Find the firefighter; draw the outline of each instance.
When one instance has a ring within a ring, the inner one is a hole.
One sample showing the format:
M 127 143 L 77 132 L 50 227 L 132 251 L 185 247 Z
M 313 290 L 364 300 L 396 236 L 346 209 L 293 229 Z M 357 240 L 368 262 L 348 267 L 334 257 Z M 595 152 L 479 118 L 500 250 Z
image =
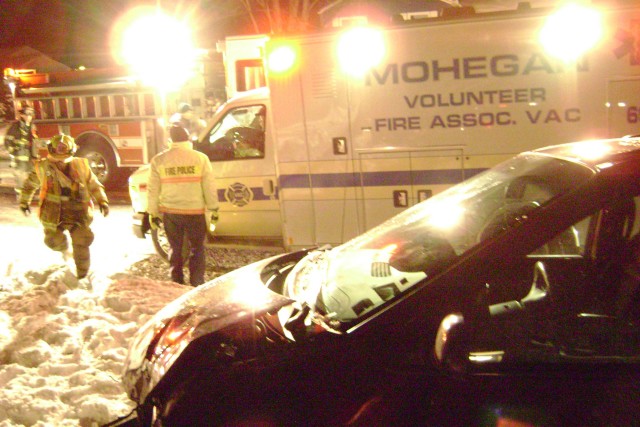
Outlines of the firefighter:
M 37 137 L 35 124 L 33 122 L 34 108 L 26 106 L 19 111 L 19 120 L 13 123 L 8 130 L 5 137 L 5 146 L 11 157 L 11 165 L 15 180 L 15 189 L 18 199 L 20 195 L 20 189 L 29 174 L 32 170 L 34 160 L 38 158 L 38 148 L 34 143 Z
M 169 120 L 169 130 L 175 126 L 184 127 L 190 135 L 190 140 L 196 142 L 199 131 L 206 126 L 206 122 L 201 119 L 197 119 L 194 115 L 194 109 L 190 104 L 182 102 L 178 107 L 178 111 L 171 116 Z
M 206 260 L 204 244 L 207 234 L 207 223 L 205 212 L 209 212 L 212 225 L 218 222 L 218 201 L 214 175 L 210 161 L 206 155 L 193 149 L 188 132 L 182 127 L 174 126 L 170 128 L 170 148 L 155 156 L 150 163 L 150 175 L 148 185 L 148 210 L 151 217 L 151 227 L 156 229 L 162 221 L 170 245 L 169 256 L 171 280 L 184 285 L 184 274 L 183 269 L 185 261 L 182 253 L 183 241 L 188 240 L 191 251 L 188 264 L 190 284 L 196 287 L 204 282 Z
M 20 208 L 26 216 L 30 214 L 30 203 L 37 188 L 40 187 L 39 198 L 39 218 L 44 228 L 44 243 L 53 250 L 62 252 L 64 258 L 67 259 L 68 243 L 66 232 L 70 235 L 78 280 L 86 277 L 90 267 L 90 253 L 89 248 L 95 237 L 90 227 L 93 217 L 94 200 L 98 205 L 102 214 L 106 217 L 109 212 L 109 204 L 103 186 L 91 170 L 86 158 L 73 157 L 77 147 L 73 138 L 67 135 L 61 134 L 53 137 L 47 143 L 48 155 L 46 159 L 35 162 L 33 170 L 25 181 L 20 196 Z
M 178 111 L 170 117 L 169 122 L 171 127 L 175 126 L 179 126 L 185 128 L 190 134 L 197 130 L 197 126 L 195 126 L 193 121 L 194 115 L 193 109 L 190 104 L 186 103 L 181 103 L 178 108 Z

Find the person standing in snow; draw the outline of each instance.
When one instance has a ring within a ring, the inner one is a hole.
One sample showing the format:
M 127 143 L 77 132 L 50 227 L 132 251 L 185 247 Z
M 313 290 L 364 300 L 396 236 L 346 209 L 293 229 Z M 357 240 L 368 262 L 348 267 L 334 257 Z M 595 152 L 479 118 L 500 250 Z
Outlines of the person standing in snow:
M 19 199 L 19 192 L 25 180 L 33 168 L 33 163 L 37 157 L 37 147 L 33 145 L 37 138 L 36 127 L 33 122 L 34 112 L 34 108 L 26 106 L 19 110 L 19 120 L 13 123 L 7 131 L 4 144 L 11 158 L 11 166 L 15 180 L 15 187 L 16 195 Z
M 206 260 L 204 245 L 207 233 L 207 224 L 205 212 L 209 212 L 212 225 L 218 222 L 218 201 L 214 175 L 211 164 L 207 156 L 193 149 L 193 145 L 189 140 L 189 132 L 181 126 L 172 126 L 170 130 L 170 148 L 156 155 L 150 162 L 150 175 L 148 185 L 148 207 L 152 228 L 156 229 L 163 223 L 170 247 L 169 256 L 171 280 L 184 285 L 184 262 L 182 249 L 185 238 L 189 241 L 190 253 L 189 263 L 190 285 L 197 286 L 204 283 Z
M 65 231 L 70 234 L 73 251 L 73 256 L 77 272 L 77 278 L 81 279 L 87 276 L 90 266 L 90 246 L 95 238 L 90 226 L 93 219 L 94 200 L 98 205 L 102 214 L 106 217 L 109 212 L 109 203 L 103 186 L 91 170 L 87 159 L 74 157 L 77 147 L 72 136 L 61 134 L 53 137 L 46 143 L 49 153 L 46 159 L 35 162 L 33 171 L 29 175 L 22 188 L 19 202 L 20 208 L 26 216 L 30 214 L 30 204 L 36 190 L 40 186 L 39 199 L 39 218 L 44 228 L 44 243 L 53 250 L 62 252 L 65 259 L 68 252 L 68 241 Z

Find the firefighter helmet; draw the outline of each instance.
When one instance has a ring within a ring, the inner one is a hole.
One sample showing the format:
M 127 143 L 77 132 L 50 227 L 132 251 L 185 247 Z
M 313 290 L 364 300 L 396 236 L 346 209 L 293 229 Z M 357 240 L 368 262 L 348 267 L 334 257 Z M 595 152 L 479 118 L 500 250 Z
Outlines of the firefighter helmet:
M 49 152 L 52 157 L 59 159 L 63 159 L 71 157 L 76 153 L 77 147 L 74 140 L 71 136 L 63 134 L 59 134 L 54 136 L 48 141 L 47 146 Z
M 29 106 L 23 106 L 19 111 L 20 114 L 24 115 L 28 115 L 33 116 L 35 111 L 33 107 Z

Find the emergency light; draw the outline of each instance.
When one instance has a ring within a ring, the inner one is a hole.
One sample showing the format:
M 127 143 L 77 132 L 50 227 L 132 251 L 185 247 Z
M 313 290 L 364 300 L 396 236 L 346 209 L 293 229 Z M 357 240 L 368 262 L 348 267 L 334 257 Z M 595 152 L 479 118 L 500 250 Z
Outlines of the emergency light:
M 298 56 L 295 47 L 289 44 L 282 44 L 274 47 L 268 55 L 267 60 L 267 65 L 269 70 L 275 73 L 282 73 L 290 71 L 296 64 Z
M 549 16 L 539 34 L 539 41 L 547 52 L 551 55 L 566 62 L 574 61 L 582 56 L 599 42 L 603 34 L 602 14 L 596 9 L 577 4 L 568 4 Z
M 384 40 L 382 32 L 373 28 L 365 27 L 355 27 L 342 34 L 338 42 L 337 49 L 338 61 L 342 70 L 347 74 L 356 77 L 362 76 L 366 71 L 380 63 L 386 52 Z

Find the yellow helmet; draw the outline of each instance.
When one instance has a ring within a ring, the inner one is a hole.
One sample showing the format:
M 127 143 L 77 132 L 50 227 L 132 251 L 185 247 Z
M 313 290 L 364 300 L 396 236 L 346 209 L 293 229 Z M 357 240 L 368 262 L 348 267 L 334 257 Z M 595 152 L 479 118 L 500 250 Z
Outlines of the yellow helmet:
M 74 140 L 71 136 L 63 134 L 59 134 L 54 136 L 48 141 L 47 146 L 49 152 L 52 157 L 58 159 L 65 159 L 73 156 L 77 150 L 77 146 Z

